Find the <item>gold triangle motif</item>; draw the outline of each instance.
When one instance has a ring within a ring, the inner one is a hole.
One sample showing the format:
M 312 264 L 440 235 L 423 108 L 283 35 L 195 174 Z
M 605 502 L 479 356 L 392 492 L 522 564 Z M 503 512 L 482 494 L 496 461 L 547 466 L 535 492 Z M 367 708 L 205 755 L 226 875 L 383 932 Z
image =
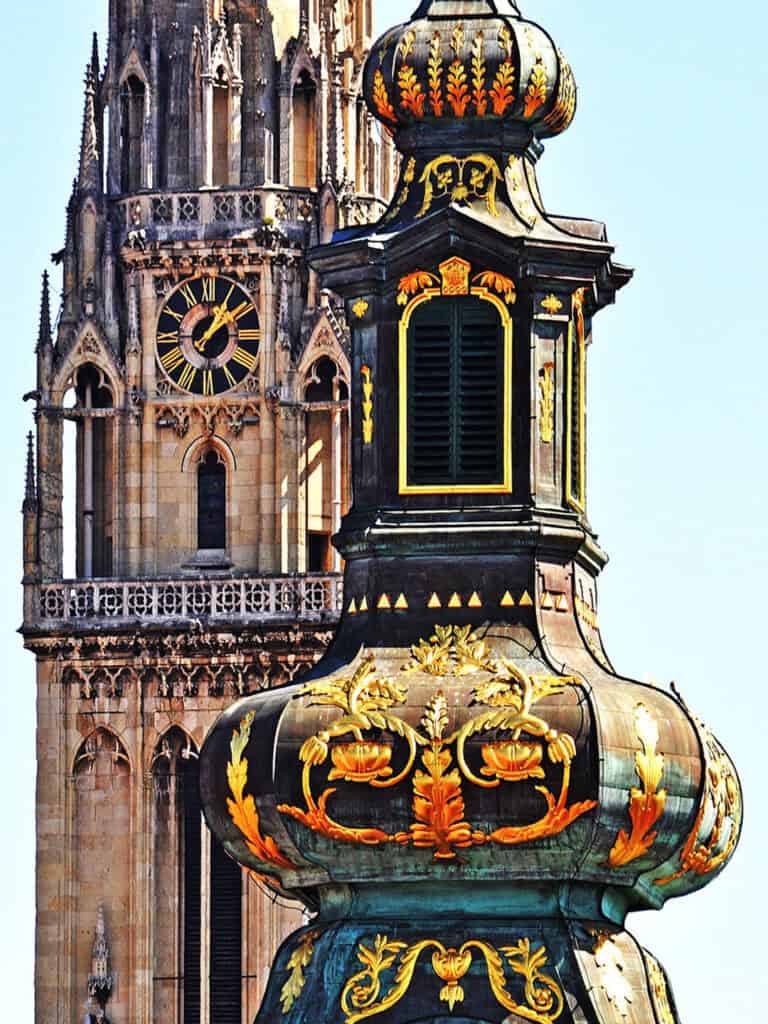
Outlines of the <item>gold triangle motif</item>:
M 401 593 L 397 599 L 395 603 L 395 609 L 400 610 L 404 610 L 408 609 L 408 602 L 403 593 Z
M 381 595 L 377 604 L 377 609 L 382 610 L 391 610 L 391 604 L 389 596 L 385 593 Z
M 359 607 L 359 612 L 368 612 L 368 607 L 367 596 L 364 596 L 361 601 Z
M 349 604 L 348 610 L 348 614 L 353 615 L 357 614 L 357 607 L 354 597 Z
M 519 603 L 520 607 L 530 607 L 533 605 L 533 601 L 528 591 L 526 590 L 521 597 Z
M 501 600 L 500 605 L 502 607 L 515 607 L 515 602 L 509 590 L 506 590 Z
M 471 596 L 468 602 L 468 607 L 473 608 L 482 608 L 482 602 L 476 590 Z
M 562 594 L 558 596 L 556 604 L 556 610 L 559 612 L 568 612 L 568 604 L 566 596 Z
M 449 601 L 448 607 L 453 609 L 462 607 L 462 602 L 460 597 L 458 593 L 454 592 Z
M 541 596 L 541 609 L 548 610 L 553 608 L 553 603 L 552 596 L 548 591 L 544 591 Z
M 429 599 L 427 607 L 431 609 L 441 608 L 442 606 L 441 602 L 437 594 L 433 593 Z

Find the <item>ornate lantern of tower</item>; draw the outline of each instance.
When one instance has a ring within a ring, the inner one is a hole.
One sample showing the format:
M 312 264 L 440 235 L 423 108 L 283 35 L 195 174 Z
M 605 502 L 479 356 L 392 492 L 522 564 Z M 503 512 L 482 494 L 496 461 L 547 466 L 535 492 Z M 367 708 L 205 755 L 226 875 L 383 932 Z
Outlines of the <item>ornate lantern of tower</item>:
M 735 770 L 721 746 L 678 696 L 617 674 L 606 653 L 599 630 L 596 579 L 605 562 L 585 512 L 585 362 L 594 317 L 632 276 L 615 261 L 602 223 L 548 214 L 535 181 L 543 140 L 568 128 L 575 111 L 576 90 L 570 67 L 547 33 L 506 0 L 426 0 L 408 24 L 390 30 L 374 45 L 365 70 L 365 98 L 402 153 L 400 184 L 384 217 L 372 227 L 339 233 L 312 260 L 325 286 L 343 295 L 353 330 L 353 505 L 336 540 L 345 561 L 345 612 L 331 650 L 300 683 L 240 700 L 221 717 L 202 751 L 201 784 L 207 821 L 232 855 L 276 889 L 301 899 L 315 916 L 277 954 L 259 1022 L 523 1021 L 669 1024 L 678 1020 L 665 972 L 624 928 L 626 915 L 698 889 L 715 877 L 737 846 L 741 820 L 741 791 Z

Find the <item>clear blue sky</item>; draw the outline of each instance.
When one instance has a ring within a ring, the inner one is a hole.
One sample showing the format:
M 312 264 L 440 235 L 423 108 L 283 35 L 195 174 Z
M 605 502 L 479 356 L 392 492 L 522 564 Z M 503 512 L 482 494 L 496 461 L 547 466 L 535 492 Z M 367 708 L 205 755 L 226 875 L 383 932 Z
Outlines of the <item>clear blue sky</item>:
M 716 1 L 579 2 L 523 0 L 522 9 L 549 29 L 572 63 L 580 87 L 577 119 L 566 135 L 548 144 L 539 179 L 550 211 L 605 219 L 619 259 L 638 271 L 616 306 L 597 317 L 589 371 L 589 512 L 612 558 L 601 584 L 601 621 L 609 652 L 620 671 L 665 683 L 674 678 L 692 707 L 711 724 L 734 758 L 746 790 L 746 822 L 741 845 L 729 869 L 706 891 L 668 905 L 662 914 L 634 915 L 629 927 L 668 965 L 683 1021 L 689 1024 L 757 1024 L 768 1001 L 764 945 L 768 864 L 765 680 L 759 645 L 768 628 L 768 481 L 766 447 L 768 340 L 765 323 L 767 214 L 765 125 L 768 114 L 768 5 L 749 0 L 724 5 Z M 6 24 L 6 102 L 0 123 L 3 244 L 0 250 L 0 316 L 7 355 L 0 408 L 6 465 L 1 534 L 4 565 L 0 612 L 5 629 L 4 711 L 0 719 L 0 770 L 5 780 L 0 875 L 4 879 L 0 935 L 3 1020 L 31 1021 L 34 900 L 34 665 L 14 632 L 20 621 L 21 525 L 24 437 L 33 420 L 20 395 L 33 387 L 40 273 L 63 240 L 65 205 L 75 170 L 82 106 L 81 80 L 93 29 L 103 31 L 108 0 L 40 0 L 15 6 Z M 411 3 L 377 1 L 379 29 L 409 16 Z

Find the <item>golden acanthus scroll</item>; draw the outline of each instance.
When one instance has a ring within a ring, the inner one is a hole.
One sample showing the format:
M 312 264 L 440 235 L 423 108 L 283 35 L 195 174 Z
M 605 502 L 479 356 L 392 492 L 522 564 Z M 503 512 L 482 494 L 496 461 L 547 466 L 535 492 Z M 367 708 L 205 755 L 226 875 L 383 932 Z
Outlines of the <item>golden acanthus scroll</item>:
M 377 934 L 373 946 L 358 944 L 357 956 L 364 968 L 348 980 L 341 994 L 341 1007 L 345 1015 L 344 1024 L 352 1024 L 385 1012 L 398 1003 L 408 991 L 422 953 L 432 950 L 431 968 L 444 984 L 439 993 L 439 1000 L 448 1004 L 450 1011 L 466 997 L 461 983 L 469 971 L 475 954 L 480 954 L 484 959 L 492 992 L 499 1005 L 519 1019 L 541 1024 L 552 1024 L 561 1014 L 564 1004 L 563 991 L 553 978 L 542 972 L 548 960 L 545 946 L 532 951 L 530 939 L 524 938 L 513 945 L 496 948 L 485 940 L 471 939 L 458 948 L 448 948 L 437 939 L 429 938 L 410 944 Z M 507 986 L 507 969 L 524 979 L 523 1002 L 516 1001 Z M 383 976 L 393 971 L 395 976 L 385 989 Z
M 632 787 L 630 792 L 629 815 L 631 822 L 631 831 L 620 830 L 609 855 L 608 863 L 613 869 L 626 865 L 647 853 L 651 848 L 657 836 L 657 831 L 651 831 L 664 812 L 667 799 L 667 790 L 660 787 L 664 769 L 664 756 L 657 752 L 659 733 L 657 724 L 647 707 L 641 703 L 636 706 L 634 718 L 636 731 L 642 749 L 635 754 L 635 770 L 643 788 Z
M 514 845 L 556 835 L 597 805 L 594 799 L 568 804 L 572 762 L 577 754 L 572 736 L 558 732 L 533 710 L 538 702 L 576 684 L 575 678 L 525 674 L 511 660 L 493 658 L 484 643 L 468 627 L 437 626 L 434 635 L 412 647 L 410 660 L 401 667 L 402 678 L 416 673 L 447 678 L 482 673 L 487 677 L 473 686 L 471 702 L 483 709 L 454 731 L 449 730 L 449 707 L 442 689 L 435 689 L 416 728 L 391 710 L 406 701 L 407 687 L 398 679 L 379 676 L 373 657 L 366 658 L 351 675 L 308 684 L 298 696 L 309 697 L 310 706 L 336 707 L 341 715 L 303 743 L 301 750 L 303 807 L 281 804 L 277 810 L 330 839 L 374 846 L 393 842 L 432 850 L 435 860 L 455 860 L 457 850 L 492 843 Z M 392 834 L 376 827 L 353 827 L 336 820 L 327 807 L 337 788 L 323 783 L 317 795 L 316 777 L 330 759 L 331 767 L 325 771 L 325 783 L 339 780 L 387 790 L 409 780 L 412 790 L 412 822 L 403 830 Z M 550 764 L 562 767 L 559 793 L 543 783 L 534 786 L 547 806 L 540 818 L 528 824 L 502 826 L 492 830 L 474 828 L 465 816 L 464 785 L 487 789 L 545 778 L 543 764 L 545 753 Z M 495 736 L 480 745 L 481 768 L 471 768 L 467 756 L 468 740 L 491 733 Z M 395 739 L 403 740 L 400 763 L 394 767 Z

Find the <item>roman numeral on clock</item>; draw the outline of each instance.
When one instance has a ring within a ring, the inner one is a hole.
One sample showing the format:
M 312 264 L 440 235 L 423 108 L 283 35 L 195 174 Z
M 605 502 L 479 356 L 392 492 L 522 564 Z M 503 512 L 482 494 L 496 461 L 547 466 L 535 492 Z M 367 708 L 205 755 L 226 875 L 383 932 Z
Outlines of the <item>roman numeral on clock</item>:
M 238 336 L 241 341 L 259 341 L 261 338 L 261 330 L 252 328 L 239 329 Z
M 186 301 L 188 309 L 196 305 L 198 301 L 191 288 L 189 283 L 185 283 L 180 287 L 179 291 Z
M 202 291 L 202 301 L 206 303 L 213 303 L 215 300 L 216 278 L 211 277 L 201 279 Z
M 231 360 L 246 368 L 249 372 L 253 370 L 257 361 L 256 356 L 239 346 L 238 345 L 232 355 Z
M 186 361 L 181 349 L 178 345 L 175 348 L 168 351 L 159 359 L 166 372 L 170 373 L 178 367 L 182 363 Z
M 205 369 L 203 372 L 203 396 L 214 396 L 214 390 L 213 371 L 209 369 Z
M 183 318 L 183 315 L 177 312 L 168 305 L 164 308 L 163 312 L 173 317 L 179 322 L 181 322 Z
M 176 332 L 158 332 L 157 339 L 158 344 L 172 344 L 178 342 L 178 336 Z
M 187 363 L 180 375 L 178 381 L 179 386 L 187 390 L 191 389 L 192 384 L 197 373 L 197 368 L 191 364 Z

